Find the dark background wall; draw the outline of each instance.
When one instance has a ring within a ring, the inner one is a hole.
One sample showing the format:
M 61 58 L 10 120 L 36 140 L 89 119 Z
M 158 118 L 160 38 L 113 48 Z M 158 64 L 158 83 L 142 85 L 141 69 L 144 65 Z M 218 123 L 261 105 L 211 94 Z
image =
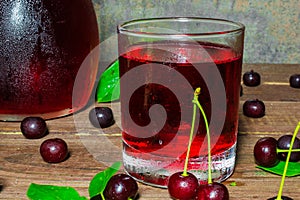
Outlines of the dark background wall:
M 246 31 L 244 57 L 244 62 L 249 63 L 300 63 L 300 0 L 93 0 L 94 6 L 97 16 L 101 41 L 104 41 L 111 36 L 116 33 L 116 25 L 127 20 L 151 17 L 178 16 L 191 16 L 221 18 L 241 22 L 246 26 Z

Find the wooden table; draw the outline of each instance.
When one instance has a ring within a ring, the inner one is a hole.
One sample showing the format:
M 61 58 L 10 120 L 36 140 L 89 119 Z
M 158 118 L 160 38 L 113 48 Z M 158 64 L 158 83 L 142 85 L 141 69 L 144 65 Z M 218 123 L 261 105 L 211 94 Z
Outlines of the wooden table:
M 47 184 L 66 186 L 71 186 L 77 189 L 81 195 L 88 196 L 87 188 L 92 177 L 98 172 L 113 162 L 121 159 L 121 135 L 118 126 L 120 119 L 118 111 L 114 112 L 117 123 L 100 134 L 94 134 L 93 128 L 86 126 L 88 109 L 77 114 L 63 118 L 47 121 L 50 132 L 45 138 L 34 140 L 25 139 L 20 132 L 19 122 L 0 122 L 0 182 L 1 186 L 0 199 L 27 199 L 26 192 L 30 183 Z M 240 118 L 238 144 L 238 154 L 235 172 L 224 184 L 228 187 L 232 200 L 266 199 L 276 195 L 282 177 L 268 173 L 256 168 L 252 153 L 255 142 L 263 136 L 270 135 L 277 138 L 284 134 L 291 134 L 300 119 L 300 90 L 289 87 L 289 78 L 291 74 L 300 73 L 300 65 L 248 64 L 244 64 L 243 72 L 253 69 L 261 74 L 262 84 L 257 87 L 243 87 L 244 94 L 241 98 L 240 106 L 247 99 L 257 98 L 264 101 L 266 108 L 266 115 L 262 118 L 256 119 L 245 117 L 240 110 Z M 67 161 L 57 164 L 49 164 L 44 162 L 39 154 L 39 146 L 43 140 L 54 137 L 58 137 L 63 139 L 68 143 L 71 154 Z M 139 184 L 140 199 L 169 199 L 167 190 Z M 284 194 L 300 200 L 300 177 L 287 178 L 284 188 Z M 101 104 L 105 106 L 112 106 L 116 109 L 118 102 L 111 104 Z M 236 182 L 236 186 L 230 186 L 232 182 Z

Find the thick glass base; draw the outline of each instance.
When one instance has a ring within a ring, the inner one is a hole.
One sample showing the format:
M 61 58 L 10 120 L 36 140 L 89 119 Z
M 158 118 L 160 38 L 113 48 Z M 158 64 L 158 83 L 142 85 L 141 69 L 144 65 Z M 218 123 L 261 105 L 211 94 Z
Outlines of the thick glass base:
M 126 172 L 138 181 L 152 186 L 166 188 L 167 186 L 168 177 L 174 173 L 179 171 L 183 171 L 184 165 L 184 160 L 174 159 L 170 162 L 170 158 L 165 158 L 154 155 L 152 159 L 148 156 L 147 160 L 135 156 L 131 153 L 126 150 L 126 146 L 124 146 L 123 153 L 123 161 L 124 167 Z M 236 143 L 232 147 L 222 153 L 216 155 L 212 155 L 212 177 L 214 181 L 221 182 L 225 180 L 231 176 L 234 170 L 235 165 L 236 151 Z M 195 158 L 190 159 L 188 166 L 188 171 L 194 174 L 198 178 L 200 182 L 206 182 L 208 176 L 207 171 L 208 167 L 207 156 Z

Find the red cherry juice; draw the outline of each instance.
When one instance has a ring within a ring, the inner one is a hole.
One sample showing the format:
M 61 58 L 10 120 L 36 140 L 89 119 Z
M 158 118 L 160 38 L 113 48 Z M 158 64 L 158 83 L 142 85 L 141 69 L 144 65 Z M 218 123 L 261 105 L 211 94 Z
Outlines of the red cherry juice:
M 5 120 L 20 120 L 25 116 L 37 115 L 46 118 L 50 118 L 68 114 L 84 106 L 88 99 L 91 92 L 90 86 L 94 83 L 98 65 L 83 66 L 86 68 L 81 71 L 82 85 L 77 91 L 81 96 L 72 103 L 73 90 L 75 79 L 84 60 L 91 50 L 99 44 L 98 31 L 96 19 L 92 4 L 90 0 L 80 0 L 70 1 L 60 0 L 56 1 L 52 0 L 38 0 L 18 1 L 14 0 L 9 2 L 1 1 L 0 6 L 0 40 L 1 38 L 0 48 L 0 119 Z
M 199 97 L 199 102 L 203 107 L 209 123 L 213 120 L 222 125 L 219 133 L 212 127 L 210 131 L 213 143 L 212 147 L 213 171 L 213 178 L 223 180 L 231 174 L 234 168 L 235 148 L 237 139 L 238 113 L 242 55 L 237 55 L 234 50 L 226 46 L 207 43 L 184 43 L 161 42 L 148 45 L 144 44 L 133 46 L 119 58 L 120 64 L 121 88 L 121 112 L 123 141 L 124 145 L 123 149 L 124 165 L 127 172 L 142 181 L 158 186 L 166 187 L 167 177 L 174 172 L 183 170 L 192 120 L 193 106 L 192 102 L 194 91 L 198 86 L 202 89 Z M 188 169 L 195 172 L 199 179 L 205 180 L 207 167 L 207 145 L 205 123 L 197 108 L 196 128 L 192 144 Z M 210 87 L 207 84 L 201 73 L 213 67 L 216 68 L 221 77 L 220 84 L 224 85 L 226 94 L 224 106 L 216 105 L 212 100 L 210 88 L 214 88 L 214 84 L 218 81 L 217 76 L 211 76 Z M 170 72 L 174 70 L 182 75 L 191 87 L 187 87 L 176 78 L 168 80 L 168 86 L 156 82 L 151 84 L 151 77 L 155 76 L 155 80 L 168 79 L 168 75 L 158 69 L 159 65 L 169 68 Z M 158 114 L 151 117 L 149 110 L 153 106 L 158 104 L 162 106 L 166 114 L 161 116 Z M 149 123 L 156 124 L 165 121 L 160 130 L 139 129 L 135 126 L 146 127 Z M 134 92 L 128 93 L 135 79 L 145 79 L 146 84 L 138 86 Z M 148 69 L 135 73 L 134 69 L 141 66 Z M 123 82 L 122 77 L 127 73 L 132 74 L 130 78 Z M 175 89 L 180 92 L 182 98 L 177 99 Z M 212 117 L 212 105 L 218 114 Z M 182 115 L 183 111 L 189 114 Z M 132 126 L 133 122 L 137 125 Z

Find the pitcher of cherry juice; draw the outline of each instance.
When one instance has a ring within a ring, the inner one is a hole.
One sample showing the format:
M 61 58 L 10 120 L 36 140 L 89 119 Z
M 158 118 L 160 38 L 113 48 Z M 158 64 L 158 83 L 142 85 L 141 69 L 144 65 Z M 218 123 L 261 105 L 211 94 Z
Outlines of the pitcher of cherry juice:
M 0 2 L 0 116 L 0 120 L 9 121 L 18 121 L 27 116 L 38 116 L 48 119 L 67 115 L 76 111 L 84 107 L 88 100 L 92 90 L 91 86 L 95 81 L 97 69 L 97 56 L 92 57 L 90 62 L 82 64 L 90 52 L 98 45 L 99 41 L 97 22 L 92 2 L 88 0 L 13 0 L 9 1 L 5 0 Z M 76 87 L 76 94 L 80 94 L 74 98 L 73 91 L 75 80 L 80 71 L 80 87 Z

